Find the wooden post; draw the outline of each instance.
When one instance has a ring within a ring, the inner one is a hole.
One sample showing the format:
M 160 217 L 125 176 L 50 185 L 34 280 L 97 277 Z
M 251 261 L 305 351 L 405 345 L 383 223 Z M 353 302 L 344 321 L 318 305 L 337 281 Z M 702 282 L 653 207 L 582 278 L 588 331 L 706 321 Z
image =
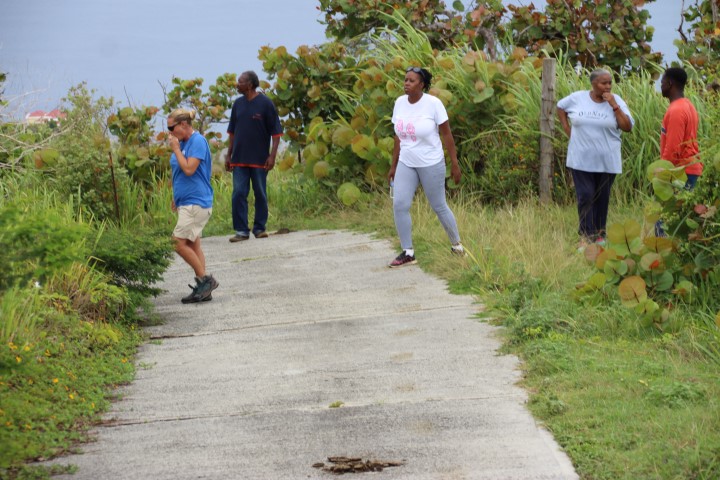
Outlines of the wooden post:
M 539 187 L 540 203 L 545 204 L 552 202 L 552 191 L 554 171 L 553 166 L 554 160 L 553 137 L 556 107 L 555 96 L 555 82 L 556 60 L 551 58 L 543 59 L 542 84 L 541 109 L 540 118 L 540 154 Z

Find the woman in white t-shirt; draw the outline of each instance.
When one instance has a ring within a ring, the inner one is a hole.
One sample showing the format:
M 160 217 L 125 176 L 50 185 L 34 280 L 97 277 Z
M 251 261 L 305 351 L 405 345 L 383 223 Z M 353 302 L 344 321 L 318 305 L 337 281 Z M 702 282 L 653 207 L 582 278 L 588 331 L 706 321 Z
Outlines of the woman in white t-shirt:
M 616 175 L 622 173 L 621 144 L 620 133 L 631 131 L 634 121 L 626 104 L 619 96 L 611 93 L 612 83 L 612 74 L 605 70 L 595 70 L 590 75 L 592 89 L 588 91 L 578 91 L 560 100 L 557 104 L 557 112 L 561 125 L 570 139 L 568 148 L 566 165 L 571 172 L 575 186 L 578 207 L 579 223 L 578 233 L 581 237 L 581 248 L 592 242 L 604 243 L 610 193 L 611 187 Z
M 439 219 L 451 242 L 451 252 L 461 255 L 465 254 L 458 231 L 456 220 L 446 201 L 445 192 L 445 158 L 443 150 L 443 142 L 451 160 L 451 175 L 456 184 L 459 184 L 461 177 L 454 141 L 450 128 L 446 109 L 439 99 L 426 93 L 430 86 L 432 75 L 425 68 L 411 67 L 406 70 L 404 85 L 405 94 L 396 100 L 392 117 L 395 133 L 395 140 L 392 165 L 388 177 L 393 187 L 393 207 L 396 226 L 403 251 L 388 266 L 394 268 L 416 263 L 412 240 L 412 224 L 410 214 L 410 209 L 417 187 L 421 184 L 429 202 Z

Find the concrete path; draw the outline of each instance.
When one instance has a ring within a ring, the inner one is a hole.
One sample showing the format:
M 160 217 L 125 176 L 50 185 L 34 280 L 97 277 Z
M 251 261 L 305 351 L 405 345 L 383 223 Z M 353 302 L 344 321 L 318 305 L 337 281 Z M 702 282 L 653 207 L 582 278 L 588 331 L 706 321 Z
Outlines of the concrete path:
M 179 298 L 189 292 L 190 268 L 178 259 L 167 273 L 162 287 L 169 291 L 155 301 L 165 324 L 147 329 L 153 339 L 139 351 L 137 379 L 120 393 L 124 395 L 107 417 L 113 421 L 96 431 L 98 441 L 83 446 L 84 453 L 55 461 L 80 467 L 72 479 L 314 479 L 334 477 L 313 464 L 332 466 L 327 457 L 342 456 L 404 463 L 378 472 L 356 474 L 386 479 L 577 479 L 570 462 L 548 433 L 538 427 L 523 405 L 527 394 L 515 385 L 519 378 L 517 358 L 498 355 L 494 328 L 472 318 L 479 308 L 470 297 L 449 294 L 445 284 L 414 266 L 390 270 L 385 265 L 396 253 L 389 242 L 346 232 L 312 230 L 230 244 L 225 237 L 203 239 L 208 269 L 221 282 L 211 302 L 182 306 Z

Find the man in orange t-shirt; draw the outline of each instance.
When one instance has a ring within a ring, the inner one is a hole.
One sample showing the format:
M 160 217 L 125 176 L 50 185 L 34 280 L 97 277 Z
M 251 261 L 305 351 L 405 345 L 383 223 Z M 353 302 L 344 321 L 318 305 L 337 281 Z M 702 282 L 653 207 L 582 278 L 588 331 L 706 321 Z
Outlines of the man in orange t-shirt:
M 661 89 L 662 95 L 670 100 L 670 104 L 664 116 L 662 123 L 660 142 L 660 151 L 662 159 L 670 161 L 677 166 L 686 165 L 685 172 L 687 176 L 686 188 L 692 189 L 703 170 L 703 164 L 699 161 L 697 135 L 699 120 L 697 112 L 693 105 L 684 95 L 684 88 L 687 81 L 687 74 L 684 69 L 677 67 L 667 68 L 661 80 Z

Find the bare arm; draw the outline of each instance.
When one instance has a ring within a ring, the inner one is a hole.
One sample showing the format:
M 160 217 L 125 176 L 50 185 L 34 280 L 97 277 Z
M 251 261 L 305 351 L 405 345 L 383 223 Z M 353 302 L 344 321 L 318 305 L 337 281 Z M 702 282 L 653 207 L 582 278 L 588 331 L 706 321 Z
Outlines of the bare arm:
M 394 138 L 394 145 L 392 157 L 392 162 L 390 170 L 388 176 L 389 181 L 393 181 L 399 159 L 400 147 L 400 141 L 397 135 Z
M 265 168 L 268 171 L 273 169 L 275 165 L 275 162 L 278 148 L 281 135 L 276 135 L 272 137 L 272 141 L 271 152 L 266 161 Z
M 632 124 L 630 120 L 626 114 L 622 110 L 617 103 L 615 99 L 613 94 L 607 92 L 603 94 L 603 98 L 609 103 L 613 110 L 618 126 L 622 131 L 626 132 L 630 132 L 632 129 Z
M 192 157 L 186 158 L 183 154 L 180 148 L 179 144 L 179 140 L 174 136 L 170 135 L 169 139 L 171 148 L 177 159 L 179 167 L 186 176 L 192 176 L 197 169 L 200 163 L 200 159 Z
M 567 112 L 559 108 L 557 108 L 557 115 L 563 129 L 568 137 L 570 136 L 571 132 L 571 127 L 568 119 L 568 115 Z
M 456 185 L 460 183 L 461 177 L 461 172 L 457 156 L 455 143 L 453 138 L 448 120 L 439 125 L 439 129 L 445 149 L 447 150 L 451 160 L 451 175 Z
M 228 132 L 228 144 L 225 162 L 225 168 L 227 171 L 231 171 L 233 169 L 230 165 L 231 160 L 232 156 L 234 141 L 234 133 L 232 133 Z

